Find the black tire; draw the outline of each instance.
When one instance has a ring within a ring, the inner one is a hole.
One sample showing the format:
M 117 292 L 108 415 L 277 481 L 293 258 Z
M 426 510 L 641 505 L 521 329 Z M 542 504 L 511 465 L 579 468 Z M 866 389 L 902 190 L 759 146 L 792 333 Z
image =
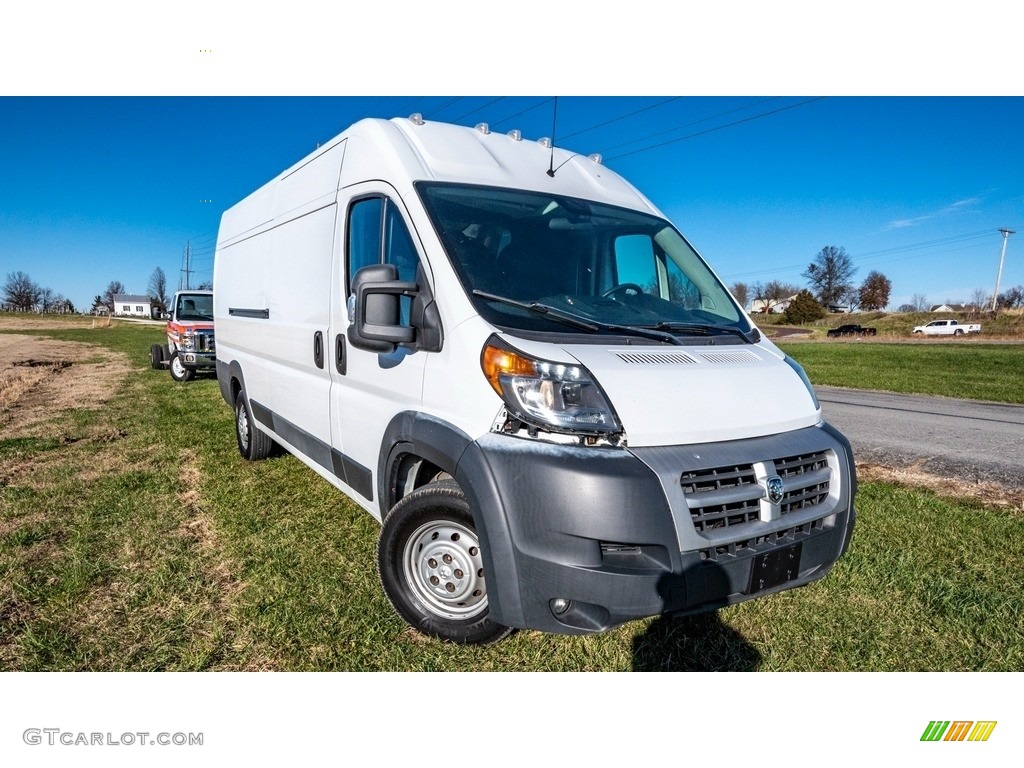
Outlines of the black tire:
M 954 331 L 954 335 L 957 336 L 963 335 L 963 330 L 961 329 L 957 329 Z
M 257 461 L 267 458 L 273 447 L 273 439 L 259 428 L 253 420 L 248 406 L 244 392 L 240 390 L 236 395 L 234 407 L 235 413 L 235 423 L 236 443 L 240 453 L 247 461 Z
M 195 373 L 194 369 L 186 366 L 182 363 L 179 354 L 176 352 L 171 355 L 169 368 L 171 376 L 175 381 L 182 382 L 187 382 L 194 378 Z
M 453 480 L 443 480 L 420 487 L 399 501 L 385 517 L 378 542 L 378 570 L 384 590 L 397 612 L 417 630 L 450 642 L 484 645 L 496 642 L 509 635 L 513 630 L 490 620 L 480 547 L 468 502 L 460 487 Z
M 157 344 L 151 345 L 151 365 L 154 370 L 159 370 L 163 367 L 164 355 L 164 349 L 163 345 Z

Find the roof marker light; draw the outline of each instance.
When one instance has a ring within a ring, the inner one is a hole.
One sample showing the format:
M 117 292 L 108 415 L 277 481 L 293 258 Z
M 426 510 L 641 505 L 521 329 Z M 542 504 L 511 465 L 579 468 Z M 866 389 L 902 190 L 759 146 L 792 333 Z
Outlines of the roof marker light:
M 482 122 L 476 125 L 475 129 L 481 133 L 486 135 L 490 133 L 489 124 Z
M 600 153 L 593 153 L 587 157 L 596 164 L 601 165 L 603 158 Z
M 421 113 L 413 113 L 408 118 L 413 124 L 419 126 L 424 125 L 425 122 Z
M 522 132 L 518 129 L 512 129 L 506 134 L 515 141 L 522 141 Z
M 548 137 L 544 137 L 537 140 L 537 144 L 538 143 L 545 148 L 550 149 L 552 146 L 552 140 Z

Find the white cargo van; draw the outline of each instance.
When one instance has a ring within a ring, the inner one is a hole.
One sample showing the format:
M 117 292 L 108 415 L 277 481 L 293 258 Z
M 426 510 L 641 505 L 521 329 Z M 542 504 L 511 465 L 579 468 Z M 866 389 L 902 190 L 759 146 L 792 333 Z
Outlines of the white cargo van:
M 854 523 L 855 480 L 849 443 L 826 422 L 804 371 L 756 329 L 699 255 L 651 203 L 595 156 L 589 158 L 510 134 L 424 121 L 417 114 L 408 119 L 360 121 L 224 213 L 216 246 L 214 314 L 218 337 L 217 368 L 222 395 L 234 409 L 238 448 L 246 459 L 263 459 L 276 441 L 382 522 L 377 561 L 383 586 L 398 613 L 420 631 L 459 642 L 491 643 L 518 627 L 573 634 L 598 632 L 635 618 L 703 611 L 809 583 L 823 576 L 847 547 Z

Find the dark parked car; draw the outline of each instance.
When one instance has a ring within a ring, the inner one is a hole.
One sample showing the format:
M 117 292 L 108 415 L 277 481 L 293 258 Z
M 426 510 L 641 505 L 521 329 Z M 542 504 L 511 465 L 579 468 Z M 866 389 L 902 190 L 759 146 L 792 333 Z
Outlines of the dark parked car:
M 827 331 L 827 337 L 855 336 L 873 336 L 877 334 L 876 328 L 866 327 L 856 324 L 847 324 Z

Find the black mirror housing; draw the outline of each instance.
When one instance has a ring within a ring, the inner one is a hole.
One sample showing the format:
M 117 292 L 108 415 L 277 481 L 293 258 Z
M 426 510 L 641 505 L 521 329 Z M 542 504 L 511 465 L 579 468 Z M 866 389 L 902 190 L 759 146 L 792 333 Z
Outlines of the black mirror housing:
M 399 281 L 397 266 L 390 264 L 375 264 L 358 269 L 353 280 L 352 291 L 355 301 L 353 321 L 346 332 L 351 346 L 364 350 L 379 353 L 391 353 L 401 344 L 409 344 L 415 341 L 415 328 L 400 325 L 400 296 L 415 296 L 417 292 L 417 283 Z

